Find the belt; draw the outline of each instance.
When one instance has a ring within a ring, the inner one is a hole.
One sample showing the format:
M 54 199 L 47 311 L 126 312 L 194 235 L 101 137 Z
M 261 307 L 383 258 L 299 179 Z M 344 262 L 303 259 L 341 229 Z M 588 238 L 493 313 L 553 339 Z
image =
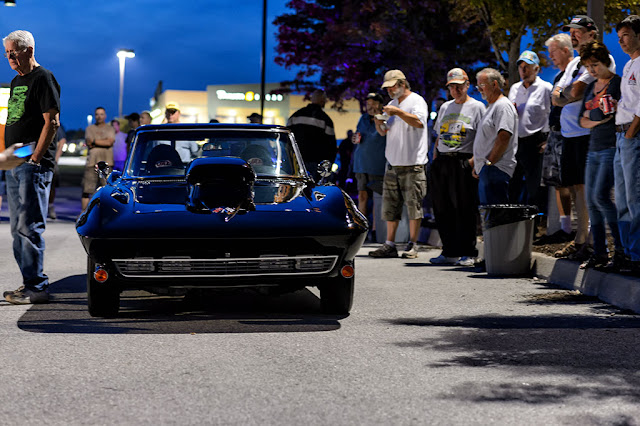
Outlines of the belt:
M 408 170 L 413 169 L 417 167 L 424 167 L 424 165 L 419 165 L 401 166 L 393 166 L 390 164 L 388 164 L 387 169 L 390 170 L 394 169 L 399 170 Z
M 616 132 L 620 133 L 621 132 L 625 132 L 630 128 L 631 124 L 632 123 L 625 123 L 627 124 L 617 125 L 616 126 Z
M 473 155 L 469 153 L 459 152 L 442 152 L 438 151 L 438 156 L 445 156 L 457 158 L 463 158 L 467 159 L 472 157 Z

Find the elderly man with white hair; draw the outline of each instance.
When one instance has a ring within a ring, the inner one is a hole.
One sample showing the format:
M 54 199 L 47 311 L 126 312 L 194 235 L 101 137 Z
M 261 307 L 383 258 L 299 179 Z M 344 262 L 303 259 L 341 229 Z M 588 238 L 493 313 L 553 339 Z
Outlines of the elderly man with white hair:
M 42 234 L 45 230 L 49 196 L 55 162 L 56 144 L 55 139 L 59 121 L 60 103 L 60 87 L 52 73 L 39 65 L 35 58 L 35 41 L 31 32 L 19 30 L 11 33 L 3 39 L 5 51 L 4 55 L 8 60 L 9 66 L 18 74 L 11 82 L 7 121 L 5 131 L 5 142 L 7 146 L 23 143 L 36 142 L 33 153 L 26 162 L 7 172 L 7 187 L 11 233 L 13 237 L 13 252 L 23 277 L 22 285 L 15 291 L 4 292 L 5 299 L 13 304 L 45 303 L 49 301 L 48 289 L 50 280 L 43 272 L 43 265 L 45 245 Z
M 479 178 L 478 193 L 480 205 L 497 204 L 507 204 L 509 181 L 514 172 L 516 165 L 516 155 L 518 139 L 518 116 L 514 105 L 502 93 L 505 83 L 503 76 L 496 69 L 486 68 L 477 73 L 477 86 L 484 100 L 488 101 L 488 106 L 477 131 L 473 151 L 474 175 Z

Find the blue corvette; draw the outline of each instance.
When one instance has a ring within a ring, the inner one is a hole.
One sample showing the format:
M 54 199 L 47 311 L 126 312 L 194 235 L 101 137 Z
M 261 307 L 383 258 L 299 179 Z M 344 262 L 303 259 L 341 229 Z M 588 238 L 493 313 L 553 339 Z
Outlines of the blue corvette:
M 141 289 L 160 294 L 184 294 L 190 289 L 243 287 L 264 288 L 277 294 L 310 286 L 319 287 L 322 310 L 327 313 L 346 314 L 351 310 L 354 291 L 354 258 L 366 236 L 368 223 L 349 196 L 336 186 L 315 183 L 305 169 L 298 148 L 290 131 L 285 127 L 260 125 L 200 124 L 146 125 L 138 129 L 123 171 L 110 171 L 104 163 L 99 166 L 108 183 L 98 190 L 78 219 L 76 228 L 88 257 L 87 284 L 88 306 L 91 316 L 115 316 L 119 310 L 120 294 L 124 289 Z

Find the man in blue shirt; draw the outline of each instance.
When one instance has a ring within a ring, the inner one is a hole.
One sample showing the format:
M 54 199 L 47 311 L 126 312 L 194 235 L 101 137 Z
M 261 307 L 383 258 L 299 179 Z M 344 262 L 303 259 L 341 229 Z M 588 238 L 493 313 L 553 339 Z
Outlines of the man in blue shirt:
M 383 97 L 377 93 L 369 93 L 366 98 L 366 113 L 362 115 L 357 125 L 356 133 L 352 136 L 355 147 L 352 159 L 352 166 L 357 180 L 358 198 L 358 207 L 363 214 L 367 215 L 367 206 L 371 190 L 382 194 L 382 184 L 384 177 L 386 160 L 385 158 L 386 136 L 382 136 L 377 132 L 374 120 L 374 115 L 382 113 Z M 372 226 L 372 238 L 375 242 L 375 217 Z

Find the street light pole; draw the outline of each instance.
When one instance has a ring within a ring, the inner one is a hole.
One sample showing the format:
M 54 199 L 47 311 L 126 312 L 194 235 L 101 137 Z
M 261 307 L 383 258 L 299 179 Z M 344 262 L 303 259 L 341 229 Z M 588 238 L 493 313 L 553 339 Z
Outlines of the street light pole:
M 123 116 L 123 94 L 124 82 L 125 60 L 128 58 L 134 58 L 135 54 L 133 50 L 122 49 L 117 52 L 117 56 L 119 59 L 119 101 L 118 116 L 121 117 Z
M 262 34 L 261 59 L 261 72 L 260 95 L 260 114 L 263 118 L 264 116 L 265 90 L 265 79 L 266 57 L 266 30 L 267 8 L 267 0 L 263 0 Z

